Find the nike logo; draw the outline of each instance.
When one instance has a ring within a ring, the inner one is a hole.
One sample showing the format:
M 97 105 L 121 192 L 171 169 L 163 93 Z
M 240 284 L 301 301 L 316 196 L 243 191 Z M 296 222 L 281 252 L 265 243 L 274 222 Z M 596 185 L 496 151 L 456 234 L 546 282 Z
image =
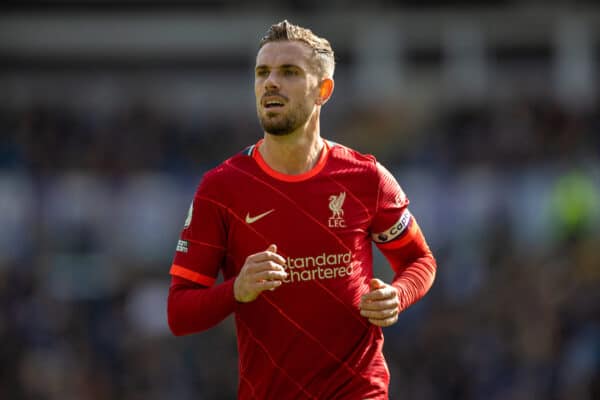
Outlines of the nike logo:
M 247 213 L 245 220 L 247 224 L 251 224 L 257 221 L 266 216 L 276 210 L 272 209 L 256 216 L 252 217 Z

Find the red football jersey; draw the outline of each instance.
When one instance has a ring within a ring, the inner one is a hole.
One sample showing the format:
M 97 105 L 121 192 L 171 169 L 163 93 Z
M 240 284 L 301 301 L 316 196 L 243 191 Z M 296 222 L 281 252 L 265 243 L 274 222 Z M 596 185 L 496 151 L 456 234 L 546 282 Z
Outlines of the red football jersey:
M 276 244 L 280 255 L 286 259 L 287 280 L 277 290 L 264 292 L 254 301 L 234 305 L 239 351 L 239 382 L 238 395 L 240 399 L 387 399 L 389 372 L 382 352 L 383 340 L 382 330 L 361 316 L 358 306 L 362 295 L 369 291 L 369 281 L 373 276 L 371 242 L 385 243 L 406 231 L 412 219 L 407 209 L 408 200 L 394 178 L 371 156 L 363 155 L 344 146 L 328 142 L 316 166 L 305 174 L 289 176 L 273 171 L 264 161 L 257 150 L 260 142 L 205 174 L 190 208 L 170 273 L 210 288 L 221 270 L 226 280 L 235 277 L 249 255 L 265 250 L 269 244 Z

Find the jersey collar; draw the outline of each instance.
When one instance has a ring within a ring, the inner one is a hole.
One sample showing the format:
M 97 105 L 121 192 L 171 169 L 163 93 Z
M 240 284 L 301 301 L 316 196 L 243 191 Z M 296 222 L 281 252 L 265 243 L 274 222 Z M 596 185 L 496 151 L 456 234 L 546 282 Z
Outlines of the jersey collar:
M 263 171 L 270 176 L 276 179 L 287 182 L 298 182 L 306 180 L 313 177 L 319 173 L 325 166 L 331 145 L 329 144 L 327 140 L 324 140 L 324 146 L 321 152 L 319 159 L 313 168 L 310 170 L 301 174 L 293 175 L 285 174 L 274 170 L 267 164 L 258 150 L 264 139 L 260 139 L 251 149 L 251 155 L 252 157 Z

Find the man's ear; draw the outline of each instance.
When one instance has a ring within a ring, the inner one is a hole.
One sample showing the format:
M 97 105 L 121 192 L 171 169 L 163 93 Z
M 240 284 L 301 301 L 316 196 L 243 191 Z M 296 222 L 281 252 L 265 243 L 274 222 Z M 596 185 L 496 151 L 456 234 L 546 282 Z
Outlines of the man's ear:
M 319 92 L 319 96 L 316 102 L 318 105 L 322 105 L 326 103 L 328 101 L 332 94 L 334 89 L 334 83 L 333 79 L 329 78 L 324 78 L 320 85 Z

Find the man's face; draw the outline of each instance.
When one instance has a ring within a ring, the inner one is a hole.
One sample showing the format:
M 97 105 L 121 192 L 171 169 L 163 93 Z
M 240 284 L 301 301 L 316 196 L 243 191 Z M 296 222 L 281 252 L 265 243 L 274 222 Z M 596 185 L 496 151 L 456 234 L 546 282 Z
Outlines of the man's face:
M 311 61 L 312 50 L 305 44 L 298 41 L 279 41 L 267 43 L 259 51 L 256 59 L 255 78 L 255 90 L 257 113 L 261 124 L 265 132 L 275 135 L 288 135 L 303 125 L 309 118 L 315 107 L 319 92 L 319 80 Z

